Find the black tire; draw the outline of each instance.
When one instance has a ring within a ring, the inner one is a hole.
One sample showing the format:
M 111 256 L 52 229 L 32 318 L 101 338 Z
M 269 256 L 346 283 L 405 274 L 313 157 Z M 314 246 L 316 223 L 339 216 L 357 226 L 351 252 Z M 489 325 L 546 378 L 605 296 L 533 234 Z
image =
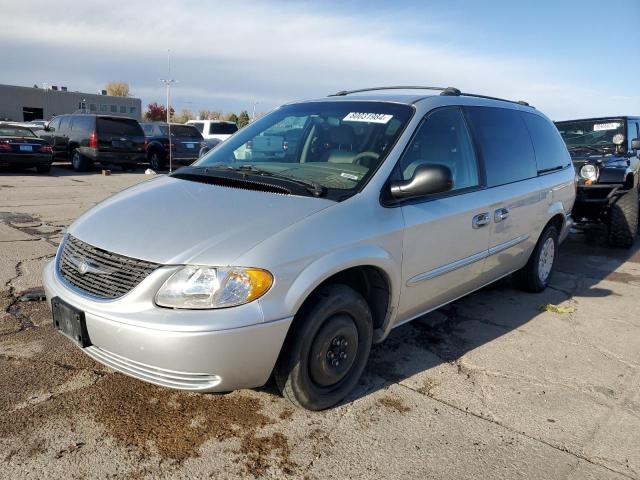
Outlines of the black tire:
M 311 410 L 321 410 L 334 406 L 348 395 L 359 379 L 366 365 L 372 344 L 373 326 L 371 314 L 368 304 L 362 296 L 346 285 L 337 284 L 322 287 L 316 291 L 295 318 L 284 345 L 274 371 L 275 381 L 282 394 L 297 406 Z
M 74 170 L 79 172 L 88 170 L 90 162 L 82 155 L 77 151 L 79 150 L 74 150 L 71 155 L 71 163 Z
M 150 168 L 156 171 L 164 170 L 166 166 L 166 155 L 157 150 L 153 150 L 150 154 L 148 159 L 150 166 Z
M 39 173 L 49 173 L 51 169 L 51 163 L 47 163 L 49 164 L 44 164 L 36 165 L 36 171 Z
M 638 190 L 634 188 L 617 197 L 609 207 L 609 225 L 608 242 L 611 246 L 624 248 L 628 248 L 632 247 L 636 238 L 638 230 L 638 219 L 639 205 Z
M 542 292 L 548 285 L 558 252 L 558 232 L 554 226 L 548 226 L 541 235 L 526 265 L 520 270 L 514 273 L 514 278 L 519 287 L 525 291 L 535 293 Z M 548 248 L 550 248 L 547 242 L 552 242 L 552 252 L 551 264 L 548 268 L 548 272 L 542 265 L 540 260 L 543 255 L 548 255 Z

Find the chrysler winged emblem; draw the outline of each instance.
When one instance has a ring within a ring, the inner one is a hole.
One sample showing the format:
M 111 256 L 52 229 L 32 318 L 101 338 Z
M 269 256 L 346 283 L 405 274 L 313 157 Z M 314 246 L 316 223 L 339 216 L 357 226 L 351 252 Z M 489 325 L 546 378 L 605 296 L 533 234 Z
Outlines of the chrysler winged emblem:
M 91 262 L 84 258 L 80 258 L 76 256 L 68 256 L 67 258 L 70 263 L 75 267 L 78 272 L 82 275 L 89 273 L 101 275 L 109 275 L 113 273 L 114 269 L 95 264 Z

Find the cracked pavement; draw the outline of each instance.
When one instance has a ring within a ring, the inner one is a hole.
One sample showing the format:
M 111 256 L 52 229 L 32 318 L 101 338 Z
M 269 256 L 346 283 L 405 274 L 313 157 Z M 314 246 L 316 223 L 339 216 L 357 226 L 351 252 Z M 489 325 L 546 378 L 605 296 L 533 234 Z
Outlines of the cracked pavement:
M 276 394 L 272 386 L 220 395 L 187 394 L 149 385 L 116 373 L 90 359 L 53 330 L 48 309 L 40 299 L 40 273 L 45 263 L 53 256 L 66 226 L 86 210 L 109 195 L 149 177 L 139 173 L 77 174 L 58 164 L 49 175 L 0 173 L 0 478 L 197 478 L 432 478 L 445 479 L 482 478 L 640 479 L 640 245 L 629 251 L 607 249 L 592 238 L 573 233 L 562 247 L 551 287 L 541 294 L 521 293 L 506 279 L 393 331 L 385 343 L 375 346 L 365 375 L 352 396 L 339 407 L 318 414 L 297 410 Z M 572 313 L 555 313 L 540 307 L 549 304 L 573 307 Z

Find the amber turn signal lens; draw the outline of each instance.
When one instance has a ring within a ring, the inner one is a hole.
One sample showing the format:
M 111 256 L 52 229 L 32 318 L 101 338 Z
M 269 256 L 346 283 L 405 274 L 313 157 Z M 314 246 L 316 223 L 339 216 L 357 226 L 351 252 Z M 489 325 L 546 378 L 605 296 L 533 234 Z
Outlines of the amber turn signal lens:
M 260 297 L 266 293 L 273 284 L 273 277 L 269 272 L 259 269 L 246 269 L 245 272 L 251 280 L 251 288 L 245 302 L 249 302 Z

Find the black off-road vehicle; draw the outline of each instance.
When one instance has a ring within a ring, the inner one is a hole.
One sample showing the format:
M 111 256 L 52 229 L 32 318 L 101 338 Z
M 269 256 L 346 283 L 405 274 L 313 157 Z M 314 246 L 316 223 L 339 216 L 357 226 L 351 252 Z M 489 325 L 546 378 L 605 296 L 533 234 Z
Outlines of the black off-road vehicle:
M 637 235 L 638 229 L 640 161 L 639 157 L 640 143 L 640 117 L 615 117 L 595 118 L 555 122 L 571 154 L 578 180 L 578 192 L 572 214 L 578 228 L 597 221 L 608 226 L 608 242 L 613 246 L 630 248 Z

